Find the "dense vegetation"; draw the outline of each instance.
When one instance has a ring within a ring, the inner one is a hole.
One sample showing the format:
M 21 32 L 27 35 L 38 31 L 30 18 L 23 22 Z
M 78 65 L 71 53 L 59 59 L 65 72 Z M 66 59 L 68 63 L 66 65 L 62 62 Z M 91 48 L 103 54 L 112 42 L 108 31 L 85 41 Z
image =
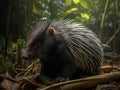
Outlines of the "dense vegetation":
M 108 47 L 104 49 L 107 51 L 116 53 L 120 53 L 120 45 L 119 47 L 120 41 L 120 33 L 119 29 L 120 25 L 120 10 L 119 12 L 120 5 L 120 1 L 118 0 L 6 0 L 1 0 L 0 7 L 0 14 L 1 12 L 0 19 L 0 67 L 0 71 L 2 72 L 7 70 L 11 67 L 17 66 L 21 66 L 23 64 L 20 57 L 20 53 L 24 46 L 25 41 L 28 30 L 29 32 L 29 27 L 31 23 L 39 21 L 48 20 L 50 20 L 71 19 L 77 22 L 82 24 L 96 33 L 102 42 L 103 46 L 107 46 Z

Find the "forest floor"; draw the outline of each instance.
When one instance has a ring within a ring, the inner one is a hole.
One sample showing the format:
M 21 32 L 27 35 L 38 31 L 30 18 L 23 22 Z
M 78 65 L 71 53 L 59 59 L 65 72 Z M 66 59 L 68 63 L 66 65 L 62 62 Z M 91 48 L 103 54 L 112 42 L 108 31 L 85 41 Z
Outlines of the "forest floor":
M 18 71 L 17 72 L 19 71 L 19 73 L 18 73 L 14 76 L 11 75 L 11 72 L 6 72 L 8 73 L 2 74 L 0 76 L 0 80 L 2 80 L 0 84 L 0 90 L 34 90 L 32 89 L 37 90 L 70 90 L 68 89 L 40 89 L 43 88 L 50 86 L 54 84 L 56 84 L 56 83 L 52 81 L 51 83 L 51 81 L 49 82 L 50 79 L 46 77 L 43 77 L 42 79 L 44 83 L 39 83 L 34 80 L 36 76 L 37 76 L 41 73 L 37 72 L 40 71 L 38 67 L 39 67 L 41 66 L 37 64 L 36 66 L 35 64 L 35 69 L 33 69 L 29 68 L 34 66 L 30 66 L 33 64 L 31 64 L 28 68 L 27 72 L 25 69 L 20 69 L 22 68 L 18 69 L 20 70 L 16 69 L 12 72 Z M 118 72 L 120 72 L 120 57 L 115 58 L 106 56 L 104 59 L 103 65 L 101 66 L 103 66 L 101 70 L 101 75 L 104 74 Z M 81 89 L 84 90 L 120 90 L 120 77 L 118 81 L 111 81 L 106 83 L 98 84 L 96 88 L 88 89 Z M 25 75 L 27 74 L 31 71 L 30 70 L 34 71 L 34 74 L 32 75 L 28 74 L 30 75 L 28 76 Z M 20 73 L 23 73 L 25 70 L 25 74 L 24 75 Z M 60 84 L 64 86 L 66 85 L 62 84 Z M 80 90 L 78 89 L 73 89 L 76 90 Z M 68 85 L 69 87 L 69 84 Z
M 104 70 L 100 72 L 102 73 L 105 74 L 103 73 L 108 73 L 120 71 L 120 56 L 116 57 L 118 58 L 106 57 L 104 59 L 103 66 L 107 66 L 105 70 L 105 67 Z M 104 83 L 106 84 L 97 85 L 97 88 L 94 90 L 120 90 L 120 79 L 116 82 L 112 81 L 113 82 Z

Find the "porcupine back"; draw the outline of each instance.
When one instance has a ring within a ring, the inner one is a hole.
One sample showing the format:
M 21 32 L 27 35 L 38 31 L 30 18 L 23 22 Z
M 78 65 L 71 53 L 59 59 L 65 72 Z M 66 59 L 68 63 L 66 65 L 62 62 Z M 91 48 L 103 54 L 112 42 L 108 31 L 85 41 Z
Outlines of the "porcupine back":
M 96 36 L 92 31 L 87 29 L 83 26 L 79 24 L 75 23 L 73 23 L 69 20 L 67 20 L 65 21 L 53 22 L 50 24 L 54 26 L 52 27 L 57 27 L 56 31 L 57 30 L 58 30 L 63 33 L 62 34 L 64 41 L 69 49 L 71 53 L 74 57 L 75 62 L 77 67 L 80 68 L 87 73 L 94 73 L 92 74 L 97 73 L 95 72 L 99 70 L 98 69 L 102 61 L 103 51 L 102 46 L 101 48 L 101 44 L 99 40 Z

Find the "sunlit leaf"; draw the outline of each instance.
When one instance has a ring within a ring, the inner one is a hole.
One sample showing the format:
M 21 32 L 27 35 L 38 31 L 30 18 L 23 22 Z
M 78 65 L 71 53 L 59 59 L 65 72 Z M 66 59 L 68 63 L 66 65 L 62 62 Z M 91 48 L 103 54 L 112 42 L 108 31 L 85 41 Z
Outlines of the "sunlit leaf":
M 69 9 L 66 13 L 70 13 L 74 11 L 77 11 L 79 9 L 77 8 L 73 8 Z
M 81 1 L 79 0 L 73 0 L 74 3 L 77 4 Z
M 90 18 L 88 14 L 84 13 L 81 13 L 82 18 L 89 20 L 88 19 Z

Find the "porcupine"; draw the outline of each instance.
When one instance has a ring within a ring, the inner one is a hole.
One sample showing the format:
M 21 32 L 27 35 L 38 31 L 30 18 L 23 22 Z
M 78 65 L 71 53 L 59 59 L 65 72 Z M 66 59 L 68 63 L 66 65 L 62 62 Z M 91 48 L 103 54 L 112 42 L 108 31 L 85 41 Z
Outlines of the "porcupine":
M 42 66 L 41 74 L 43 74 L 53 79 L 57 82 L 65 81 L 71 79 L 77 78 L 81 76 L 88 76 L 95 75 L 99 73 L 99 66 L 100 66 L 102 62 L 103 52 L 100 41 L 92 31 L 87 29 L 83 26 L 70 20 L 60 20 L 62 21 L 57 21 L 47 22 L 49 21 L 39 22 L 37 23 L 32 26 L 32 30 L 28 36 L 27 44 L 22 56 L 25 60 L 26 59 L 40 58 Z

